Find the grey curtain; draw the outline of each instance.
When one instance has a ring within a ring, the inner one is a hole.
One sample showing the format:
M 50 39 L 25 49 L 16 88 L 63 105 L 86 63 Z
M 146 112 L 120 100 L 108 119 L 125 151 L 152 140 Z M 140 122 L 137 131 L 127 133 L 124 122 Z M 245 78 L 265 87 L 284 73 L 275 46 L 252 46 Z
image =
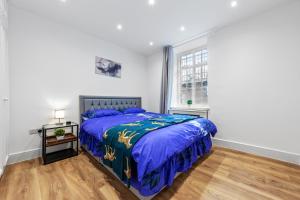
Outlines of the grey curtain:
M 163 50 L 163 58 L 162 77 L 161 91 L 160 108 L 160 112 L 164 114 L 168 113 L 168 110 L 170 105 L 172 93 L 172 87 L 173 67 L 173 47 L 171 46 L 165 46 Z

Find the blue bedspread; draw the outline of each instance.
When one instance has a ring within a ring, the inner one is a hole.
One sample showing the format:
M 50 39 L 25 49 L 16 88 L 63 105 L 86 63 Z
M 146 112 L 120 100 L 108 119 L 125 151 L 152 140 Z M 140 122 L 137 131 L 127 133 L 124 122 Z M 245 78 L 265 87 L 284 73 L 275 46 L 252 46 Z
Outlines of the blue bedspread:
M 135 181 L 132 185 L 139 190 L 142 195 L 151 195 L 157 192 L 165 185 L 172 185 L 176 172 L 180 172 L 187 171 L 196 160 L 198 156 L 202 156 L 209 152 L 211 147 L 211 140 L 210 136 L 214 136 L 216 134 L 217 130 L 216 126 L 209 120 L 202 118 L 197 118 L 197 119 L 150 132 L 138 141 L 132 150 L 132 156 L 136 163 L 136 170 L 137 172 Z M 108 129 L 116 125 L 138 121 L 153 117 L 157 117 L 161 114 L 151 113 L 143 113 L 139 114 L 133 114 L 121 115 L 91 119 L 84 122 L 81 127 L 81 143 L 94 146 L 102 140 L 103 133 Z M 160 179 L 161 183 L 154 188 L 146 184 L 147 176 L 152 173 L 157 173 L 157 175 L 165 177 L 165 179 Z M 101 156 L 103 155 L 91 147 L 91 149 L 96 156 Z M 188 157 L 190 159 L 180 159 Z M 88 138 L 86 135 L 93 136 Z M 96 141 L 87 141 L 87 139 L 92 140 Z

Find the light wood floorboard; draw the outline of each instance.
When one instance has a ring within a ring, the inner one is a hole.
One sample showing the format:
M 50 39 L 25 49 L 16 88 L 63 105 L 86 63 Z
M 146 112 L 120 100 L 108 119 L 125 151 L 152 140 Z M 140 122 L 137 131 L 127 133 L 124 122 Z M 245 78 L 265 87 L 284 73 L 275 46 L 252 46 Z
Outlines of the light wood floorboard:
M 158 200 L 163 200 L 167 199 L 180 200 L 184 199 L 199 200 L 271 200 L 269 199 L 279 200 L 283 199 L 290 200 L 300 200 L 300 166 L 295 165 L 223 148 L 215 147 L 209 156 L 195 163 L 192 169 L 187 173 L 181 174 L 175 181 L 172 187 L 165 189 L 153 199 Z M 0 182 L 0 200 L 91 200 L 113 200 L 124 199 L 133 200 L 137 199 L 127 188 L 106 172 L 106 170 L 93 161 L 87 154 L 83 152 L 79 156 L 44 166 L 39 159 L 24 162 L 8 166 Z

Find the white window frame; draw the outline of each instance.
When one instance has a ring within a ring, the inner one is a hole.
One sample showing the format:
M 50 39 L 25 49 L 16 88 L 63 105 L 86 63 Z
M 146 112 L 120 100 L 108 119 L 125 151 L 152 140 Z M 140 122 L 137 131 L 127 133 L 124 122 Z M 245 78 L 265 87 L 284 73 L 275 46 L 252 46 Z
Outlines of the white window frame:
M 202 74 L 203 74 L 202 71 L 205 65 L 206 66 L 208 67 L 208 60 L 205 61 L 207 62 L 200 62 L 202 63 L 196 65 L 196 59 L 195 53 L 204 50 L 208 50 L 207 47 L 207 45 L 203 45 L 203 46 L 190 50 L 182 52 L 181 51 L 178 55 L 177 53 L 177 64 L 176 75 L 175 75 L 177 80 L 176 81 L 176 98 L 174 98 L 174 100 L 176 99 L 175 107 L 187 107 L 187 104 L 183 103 L 181 103 L 181 86 L 180 86 L 182 82 L 181 80 L 182 76 L 181 69 L 182 71 L 181 60 L 182 56 L 193 54 L 193 61 L 192 66 L 193 71 L 192 84 L 192 95 L 193 107 L 208 107 L 208 101 L 207 104 L 195 104 L 196 94 L 195 89 L 196 91 L 196 87 L 195 72 L 197 67 L 200 67 L 201 69 L 200 77 L 201 81 L 203 79 Z M 208 71 L 207 74 L 206 81 L 208 81 Z M 208 90 L 208 85 L 207 88 Z

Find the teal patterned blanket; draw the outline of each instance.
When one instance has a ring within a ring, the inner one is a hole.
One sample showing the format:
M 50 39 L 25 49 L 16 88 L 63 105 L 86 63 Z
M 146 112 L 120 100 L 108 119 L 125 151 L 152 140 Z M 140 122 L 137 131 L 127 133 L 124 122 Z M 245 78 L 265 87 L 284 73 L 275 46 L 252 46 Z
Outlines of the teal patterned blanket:
M 172 125 L 181 123 L 195 119 L 196 117 L 184 115 L 167 115 L 157 118 L 153 118 L 145 120 L 132 123 L 124 124 L 116 126 L 106 131 L 103 135 L 103 141 L 102 148 L 105 153 L 103 161 L 104 161 L 104 164 L 112 168 L 119 178 L 128 184 L 128 188 L 130 186 L 131 172 L 131 168 L 133 160 L 131 152 L 135 144 L 144 136 L 148 133 L 155 130 L 167 127 Z

